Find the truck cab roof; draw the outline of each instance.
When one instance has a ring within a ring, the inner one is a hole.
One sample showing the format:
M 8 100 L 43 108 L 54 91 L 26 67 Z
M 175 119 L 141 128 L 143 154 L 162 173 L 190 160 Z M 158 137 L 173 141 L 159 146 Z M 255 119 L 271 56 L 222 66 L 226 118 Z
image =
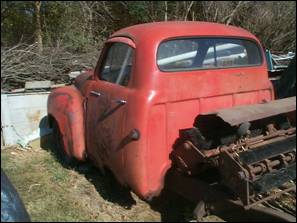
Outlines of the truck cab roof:
M 246 38 L 255 40 L 259 43 L 258 39 L 254 35 L 247 31 L 241 28 L 229 25 L 229 26 L 222 24 L 207 22 L 185 21 L 170 21 L 166 22 L 158 22 L 141 24 L 128 27 L 120 30 L 114 33 L 110 38 L 121 36 L 128 37 L 134 41 L 135 43 L 146 42 L 146 41 L 158 43 L 165 39 L 183 37 L 195 36 L 199 36 L 224 37 L 224 36 Z

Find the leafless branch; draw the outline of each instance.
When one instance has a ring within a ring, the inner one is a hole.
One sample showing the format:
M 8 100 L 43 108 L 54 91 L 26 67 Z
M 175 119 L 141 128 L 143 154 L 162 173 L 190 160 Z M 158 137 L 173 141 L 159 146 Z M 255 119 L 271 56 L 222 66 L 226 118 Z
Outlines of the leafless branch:
M 64 47 L 56 48 L 44 48 L 43 53 L 38 53 L 38 44 L 29 45 L 19 44 L 11 48 L 1 48 L 1 90 L 8 90 L 16 88 L 22 88 L 26 81 L 43 80 L 50 80 L 56 83 L 64 83 L 69 81 L 68 72 L 76 70 L 81 70 L 92 67 L 94 66 L 99 52 L 95 50 L 85 54 L 75 55 L 69 52 Z

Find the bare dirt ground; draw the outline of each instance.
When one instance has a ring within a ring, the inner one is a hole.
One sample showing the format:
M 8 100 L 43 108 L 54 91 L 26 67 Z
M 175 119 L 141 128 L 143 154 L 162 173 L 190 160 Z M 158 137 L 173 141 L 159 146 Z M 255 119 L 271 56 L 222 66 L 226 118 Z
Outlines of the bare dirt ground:
M 1 148 L 1 167 L 6 173 L 16 188 L 24 202 L 32 221 L 136 221 L 149 221 L 153 222 L 162 221 L 195 221 L 192 212 L 195 205 L 168 191 L 164 191 L 160 197 L 149 203 L 140 199 L 133 193 L 120 186 L 109 171 L 104 176 L 95 168 L 91 168 L 86 171 L 82 168 L 76 169 L 68 169 L 62 166 L 51 151 L 50 140 L 48 140 L 40 146 L 39 143 L 33 143 L 31 149 L 27 150 L 21 150 L 17 147 Z M 202 221 L 217 222 L 222 222 L 223 220 L 216 216 L 207 216 Z M 296 208 L 296 199 L 293 201 L 285 201 L 288 203 Z

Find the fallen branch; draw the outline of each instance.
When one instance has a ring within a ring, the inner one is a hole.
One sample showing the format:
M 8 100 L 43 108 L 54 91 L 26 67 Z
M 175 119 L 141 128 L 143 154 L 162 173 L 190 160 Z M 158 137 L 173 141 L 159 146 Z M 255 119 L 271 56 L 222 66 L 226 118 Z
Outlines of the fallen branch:
M 70 83 L 69 77 L 67 74 L 72 71 L 78 71 L 93 67 L 96 62 L 98 54 L 98 50 L 94 50 L 84 54 L 73 54 L 62 47 L 56 48 L 44 48 L 42 53 L 38 53 L 38 48 L 36 44 L 31 45 L 19 44 L 10 48 L 1 48 L 1 90 L 10 90 L 24 87 L 26 81 L 38 81 L 49 80 L 56 84 Z

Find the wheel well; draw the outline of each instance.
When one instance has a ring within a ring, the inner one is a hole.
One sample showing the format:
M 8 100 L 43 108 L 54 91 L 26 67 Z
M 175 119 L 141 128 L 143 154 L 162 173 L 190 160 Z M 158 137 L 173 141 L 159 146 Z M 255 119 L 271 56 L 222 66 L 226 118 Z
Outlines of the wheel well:
M 49 128 L 53 128 L 54 121 L 55 122 L 57 122 L 55 118 L 53 118 L 55 117 L 50 114 L 48 114 L 47 117 L 47 123 Z

